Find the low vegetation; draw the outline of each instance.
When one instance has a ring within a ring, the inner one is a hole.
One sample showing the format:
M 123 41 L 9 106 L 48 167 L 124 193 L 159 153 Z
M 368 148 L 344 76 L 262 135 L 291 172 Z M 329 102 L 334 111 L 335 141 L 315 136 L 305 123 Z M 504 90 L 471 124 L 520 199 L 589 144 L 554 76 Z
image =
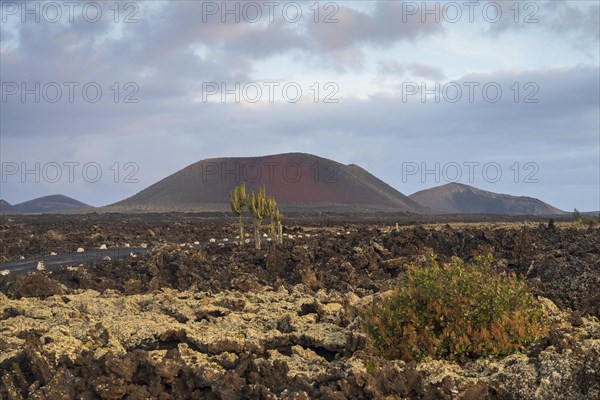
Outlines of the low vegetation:
M 419 361 L 427 357 L 438 359 L 460 360 L 473 359 L 490 355 L 501 356 L 524 350 L 548 331 L 548 324 L 541 306 L 531 293 L 525 282 L 519 279 L 513 274 L 499 274 L 490 267 L 492 256 L 479 256 L 474 263 L 465 263 L 455 256 L 450 263 L 439 263 L 431 253 L 428 261 L 423 265 L 410 266 L 400 286 L 387 296 L 370 306 L 363 314 L 365 329 L 377 351 L 387 358 Z
M 582 217 L 581 213 L 575 208 L 572 214 L 573 218 L 577 224 L 584 225 L 584 226 L 593 227 L 600 223 L 600 213 L 595 217 L 597 218 L 592 217 L 588 217 L 586 218 Z

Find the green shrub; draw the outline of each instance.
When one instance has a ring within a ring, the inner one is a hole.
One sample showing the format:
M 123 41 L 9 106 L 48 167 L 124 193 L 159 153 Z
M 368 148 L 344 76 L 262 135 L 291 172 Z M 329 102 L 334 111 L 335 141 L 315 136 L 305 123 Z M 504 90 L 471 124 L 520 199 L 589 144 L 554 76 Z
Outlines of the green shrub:
M 589 218 L 583 218 L 578 221 L 578 223 L 584 226 L 590 227 L 594 227 L 600 222 L 592 217 Z
M 526 349 L 528 345 L 547 333 L 548 325 L 541 306 L 530 292 L 525 282 L 519 279 L 513 274 L 499 274 L 490 269 L 491 257 L 476 257 L 476 263 L 465 264 L 461 259 L 454 257 L 450 263 L 439 263 L 432 253 L 428 262 L 421 266 L 412 265 L 398 288 L 394 290 L 392 295 L 378 301 L 363 312 L 364 327 L 377 351 L 383 356 L 390 359 L 419 360 L 428 357 L 439 359 L 461 360 L 492 355 L 502 356 Z
M 593 227 L 600 223 L 600 213 L 595 219 L 593 216 L 588 218 L 583 218 L 578 210 L 575 208 L 572 214 L 574 221 L 579 224 L 585 226 L 589 227 Z

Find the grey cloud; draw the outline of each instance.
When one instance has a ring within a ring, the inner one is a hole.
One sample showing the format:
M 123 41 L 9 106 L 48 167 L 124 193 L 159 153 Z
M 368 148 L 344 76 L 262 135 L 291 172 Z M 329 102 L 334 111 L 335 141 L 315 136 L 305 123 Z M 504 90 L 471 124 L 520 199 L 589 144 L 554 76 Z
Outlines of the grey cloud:
M 404 40 L 413 40 L 442 31 L 440 25 L 415 22 L 400 23 L 402 9 L 399 2 L 378 2 L 372 15 L 341 6 L 336 16 L 339 22 L 330 24 L 322 23 L 315 24 L 308 15 L 298 24 L 288 23 L 278 16 L 273 23 L 236 23 L 232 18 L 223 23 L 217 18 L 209 18 L 203 22 L 202 2 L 187 1 L 174 3 L 163 3 L 159 6 L 149 7 L 140 1 L 137 23 L 115 25 L 104 3 L 106 17 L 95 23 L 88 23 L 78 18 L 72 23 L 35 23 L 17 24 L 20 45 L 13 57 L 5 57 L 3 64 L 10 78 L 25 80 L 25 75 L 32 75 L 39 79 L 51 79 L 59 74 L 77 81 L 84 74 L 87 78 L 93 71 L 104 71 L 115 81 L 133 73 L 149 68 L 165 75 L 176 69 L 182 79 L 209 75 L 248 74 L 250 64 L 259 59 L 294 51 L 301 51 L 307 60 L 313 58 L 322 60 L 321 66 L 329 64 L 338 72 L 361 68 L 365 60 L 361 45 L 366 44 L 381 46 Z M 192 53 L 193 46 L 205 46 L 208 58 L 200 59 Z M 122 36 L 114 38 L 110 35 L 119 26 Z M 10 30 L 2 29 L 3 35 L 11 35 Z M 31 66 L 40 68 L 32 71 Z
M 3 138 L 2 159 L 11 161 L 30 160 L 78 161 L 82 163 L 96 161 L 106 169 L 115 162 L 135 161 L 140 167 L 140 183 L 134 185 L 114 184 L 109 170 L 106 179 L 97 184 L 79 183 L 81 191 L 74 190 L 73 185 L 51 186 L 86 201 L 99 205 L 123 198 L 199 159 L 221 155 L 267 154 L 288 151 L 306 151 L 345 162 L 359 162 L 406 194 L 435 184 L 430 178 L 424 182 L 417 178 L 402 182 L 402 162 L 425 162 L 430 169 L 436 162 L 499 162 L 504 169 L 505 177 L 501 182 L 491 184 L 479 178 L 474 184 L 489 190 L 537 196 L 561 208 L 593 208 L 598 178 L 593 166 L 597 162 L 599 121 L 592 116 L 597 115 L 599 102 L 594 90 L 598 84 L 598 69 L 581 67 L 572 69 L 530 71 L 524 74 L 505 72 L 464 77 L 461 81 L 497 82 L 504 87 L 515 81 L 536 81 L 541 87 L 538 105 L 515 104 L 510 101 L 490 104 L 484 102 L 449 104 L 411 102 L 403 104 L 400 93 L 393 96 L 373 96 L 367 101 L 343 99 L 339 104 L 278 103 L 261 108 L 251 108 L 241 104 L 183 104 L 162 109 L 163 103 L 145 105 L 146 112 L 115 114 L 111 127 L 103 125 L 101 116 L 71 120 L 72 128 L 88 134 L 76 138 L 42 135 L 33 142 L 21 137 Z M 539 166 L 539 184 L 514 183 L 509 168 L 514 163 L 536 162 Z M 555 189 L 572 185 L 588 196 L 573 200 L 571 193 Z M 2 185 L 6 193 L 25 191 L 22 184 Z M 104 129 L 120 129 L 124 134 L 118 139 L 105 136 Z M 47 120 L 45 132 L 51 132 L 57 121 Z M 59 151 L 48 152 L 58 141 L 64 148 Z M 26 126 L 33 121 L 20 121 Z M 167 154 L 179 154 L 174 159 Z M 33 184 L 28 193 L 35 192 Z
M 550 28 L 560 35 L 573 35 L 576 47 L 584 43 L 598 43 L 600 40 L 600 4 L 591 2 L 583 9 L 574 7 L 565 1 L 552 2 L 549 8 L 555 10 L 555 17 L 549 23 Z
M 384 76 L 395 76 L 400 77 L 410 75 L 435 80 L 443 80 L 445 76 L 442 69 L 435 66 L 418 63 L 403 63 L 396 60 L 383 60 L 378 63 L 379 69 L 379 73 Z
M 548 31 L 555 35 L 556 40 L 569 40 L 573 46 L 582 50 L 589 48 L 589 43 L 598 43 L 600 39 L 600 5 L 596 2 L 581 0 L 557 0 L 535 1 L 520 0 L 507 2 L 499 1 L 493 2 L 502 9 L 502 17 L 498 22 L 488 24 L 487 32 L 493 35 L 498 35 L 504 32 L 513 30 L 517 31 L 541 29 Z
M 378 64 L 380 74 L 385 75 L 399 76 L 403 76 L 407 73 L 407 69 L 406 65 L 396 60 L 390 60 L 384 60 L 379 62 Z
M 423 23 L 416 18 L 407 18 L 405 23 L 403 19 L 403 1 L 380 1 L 376 3 L 375 10 L 372 14 L 358 11 L 341 5 L 336 16 L 338 23 L 329 23 L 315 24 L 308 32 L 309 36 L 316 39 L 321 49 L 326 51 L 349 47 L 356 43 L 369 43 L 376 46 L 386 46 L 399 41 L 415 41 L 420 38 L 443 32 L 442 25 L 431 21 Z
M 417 63 L 410 64 L 410 69 L 413 74 L 417 76 L 437 80 L 441 80 L 445 78 L 445 76 L 442 69 L 434 66 Z
M 346 162 L 359 162 L 404 193 L 411 193 L 432 182 L 401 182 L 401 161 L 500 161 L 506 164 L 516 161 L 539 161 L 544 183 L 526 188 L 505 183 L 486 188 L 518 194 L 527 191 L 562 208 L 573 207 L 572 194 L 555 188 L 576 185 L 587 205 L 597 202 L 597 174 L 591 166 L 598 162 L 598 67 L 582 67 L 527 71 L 520 73 L 509 71 L 464 76 L 458 81 L 498 82 L 506 92 L 502 101 L 494 105 L 484 102 L 449 104 L 403 102 L 399 86 L 394 93 L 380 93 L 365 100 L 340 99 L 340 104 L 286 103 L 252 107 L 247 104 L 194 103 L 190 100 L 200 94 L 202 81 L 245 82 L 253 79 L 255 61 L 290 51 L 309 68 L 319 58 L 336 71 L 344 72 L 367 62 L 363 45 L 389 46 L 402 41 L 412 41 L 442 32 L 442 25 L 399 25 L 398 2 L 379 2 L 372 13 L 343 8 L 339 24 L 290 26 L 279 21 L 269 26 L 241 24 L 201 23 L 197 3 L 179 2 L 152 9 L 140 8 L 140 23 L 124 26 L 123 37 L 99 40 L 114 28 L 111 24 L 62 26 L 43 24 L 20 26 L 20 47 L 2 58 L 2 80 L 45 81 L 99 81 L 105 89 L 114 82 L 136 81 L 139 85 L 139 104 L 115 104 L 108 96 L 98 103 L 22 104 L 18 101 L 2 104 L 0 123 L 2 161 L 100 162 L 105 170 L 105 179 L 95 184 L 82 182 L 39 185 L 11 182 L 2 185 L 2 195 L 12 202 L 50 193 L 61 192 L 96 205 L 117 201 L 199 159 L 221 155 L 240 155 L 306 151 Z M 441 67 L 385 59 L 379 67 L 388 74 L 404 73 L 439 80 L 444 79 Z M 509 88 L 514 81 L 538 83 L 540 104 L 513 103 Z M 110 165 L 131 161 L 139 164 L 139 184 L 112 183 Z M 200 45 L 207 47 L 205 56 L 194 55 L 193 48 Z

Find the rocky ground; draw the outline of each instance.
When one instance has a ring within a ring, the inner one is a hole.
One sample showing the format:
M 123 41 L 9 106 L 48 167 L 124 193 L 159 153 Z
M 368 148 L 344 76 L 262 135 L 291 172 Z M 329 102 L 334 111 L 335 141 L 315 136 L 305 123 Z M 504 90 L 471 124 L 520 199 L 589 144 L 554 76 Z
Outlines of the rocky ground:
M 236 232 L 228 220 L 156 216 L 147 220 L 94 217 L 75 226 L 58 218 L 35 223 L 20 218 L 0 219 L 1 255 L 7 259 L 67 249 L 70 244 L 91 247 L 152 242 L 156 247 L 148 254 L 26 274 L 0 276 L 0 399 L 68 399 L 73 398 L 138 399 L 244 399 L 355 399 L 600 399 L 600 230 L 559 223 L 555 228 L 539 223 L 488 223 L 393 227 L 393 223 L 311 223 L 287 227 L 284 247 L 268 244 L 260 251 L 218 242 Z M 409 263 L 419 261 L 430 248 L 443 259 L 455 254 L 468 260 L 477 254 L 494 253 L 494 268 L 517 272 L 530 282 L 553 322 L 549 335 L 523 353 L 503 358 L 486 358 L 460 364 L 434 360 L 419 363 L 387 360 L 374 355 L 361 327 L 360 310 L 399 281 Z M 205 248 L 193 247 L 194 240 L 207 244 Z

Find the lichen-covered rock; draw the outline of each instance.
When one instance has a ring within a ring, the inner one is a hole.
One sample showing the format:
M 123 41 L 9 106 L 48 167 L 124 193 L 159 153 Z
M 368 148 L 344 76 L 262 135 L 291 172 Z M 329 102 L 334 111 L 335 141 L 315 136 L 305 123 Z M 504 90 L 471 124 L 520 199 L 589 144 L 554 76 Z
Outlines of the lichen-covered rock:
M 249 383 L 237 373 L 249 356 L 260 365 L 292 365 L 294 373 L 287 377 L 292 381 L 296 375 L 311 376 L 316 372 L 328 376 L 330 363 L 345 348 L 348 329 L 329 322 L 319 322 L 314 313 L 302 314 L 302 305 L 314 301 L 311 295 L 297 291 L 291 294 L 285 288 L 275 291 L 265 288 L 255 293 L 225 292 L 214 295 L 201 292 L 181 292 L 169 289 L 152 294 L 124 296 L 116 291 L 99 292 L 88 290 L 72 295 L 51 296 L 45 299 L 29 298 L 10 300 L 4 296 L 0 305 L 0 364 L 4 367 L 0 375 L 5 384 L 0 393 L 7 395 L 11 387 L 25 397 L 24 380 L 27 388 L 38 387 L 31 395 L 58 388 L 57 380 L 82 381 L 80 390 L 105 399 L 121 398 L 142 392 L 138 385 L 147 386 L 150 394 L 181 386 L 183 377 L 189 376 L 182 389 L 202 392 L 209 389 L 216 395 L 230 393 L 225 381 L 239 381 L 242 386 Z M 282 320 L 287 320 L 288 329 L 279 329 Z M 52 381 L 55 371 L 63 371 L 59 377 Z M 31 365 L 32 374 L 24 370 L 24 365 Z M 21 398 L 13 393 L 12 397 Z
M 285 240 L 283 246 L 267 246 L 260 252 L 219 240 L 219 245 L 210 245 L 210 238 L 230 236 L 232 226 L 180 216 L 147 216 L 122 218 L 61 216 L 61 224 L 47 216 L 36 217 L 36 223 L 6 222 L 6 229 L 0 229 L 0 256 L 13 261 L 22 255 L 73 252 L 76 248 L 123 247 L 125 243 L 149 243 L 154 249 L 146 254 L 56 269 L 51 267 L 37 273 L 0 275 L 0 399 L 120 398 L 139 399 L 510 399 L 600 399 L 600 325 L 595 317 L 600 316 L 600 230 L 558 226 L 553 232 L 535 224 L 464 224 L 403 227 L 394 231 L 366 226 L 323 226 L 306 230 L 289 228 L 295 240 Z M 521 273 L 532 283 L 553 324 L 550 334 L 522 353 L 503 358 L 488 358 L 459 364 L 431 359 L 418 364 L 382 359 L 371 354 L 369 339 L 361 329 L 361 311 L 376 298 L 385 297 L 405 272 L 407 265 L 422 258 L 428 247 L 442 258 L 457 255 L 468 260 L 474 254 L 493 250 L 497 269 Z M 202 245 L 180 247 L 178 243 L 189 243 L 192 237 Z
M 305 287 L 298 286 L 291 290 L 262 288 L 255 292 L 184 292 L 168 289 L 151 294 L 124 295 L 116 291 L 97 292 L 89 289 L 75 294 L 11 300 L 0 293 L 0 396 L 12 399 L 31 398 L 99 398 L 108 399 L 133 398 L 262 398 L 362 398 L 533 399 L 596 398 L 600 381 L 600 323 L 594 318 L 580 317 L 575 327 L 569 312 L 560 311 L 550 300 L 541 299 L 554 324 L 553 330 L 545 342 L 534 345 L 528 354 L 517 354 L 501 359 L 482 359 L 461 365 L 433 359 L 419 364 L 380 359 L 369 355 L 367 341 L 357 320 L 350 324 L 340 324 L 336 315 L 367 301 L 353 294 L 322 290 L 315 294 Z

